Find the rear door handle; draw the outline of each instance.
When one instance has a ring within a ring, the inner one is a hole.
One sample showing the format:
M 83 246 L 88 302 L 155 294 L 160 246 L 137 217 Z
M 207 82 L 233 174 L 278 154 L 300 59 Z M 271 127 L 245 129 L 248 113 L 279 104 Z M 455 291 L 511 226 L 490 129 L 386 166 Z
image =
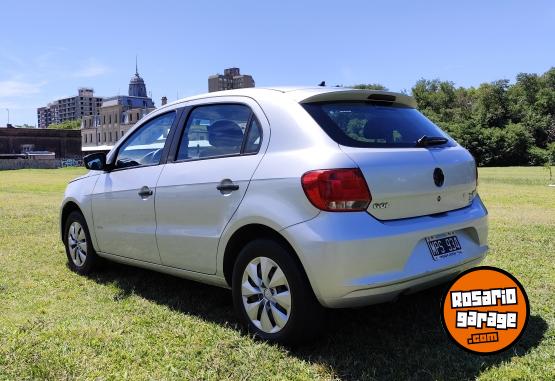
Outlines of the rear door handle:
M 228 192 L 235 191 L 239 190 L 239 185 L 233 183 L 233 181 L 229 179 L 223 179 L 216 188 L 218 190 L 221 192 Z
M 147 186 L 144 186 L 139 190 L 138 194 L 141 198 L 145 199 L 153 195 L 153 190 L 151 189 Z

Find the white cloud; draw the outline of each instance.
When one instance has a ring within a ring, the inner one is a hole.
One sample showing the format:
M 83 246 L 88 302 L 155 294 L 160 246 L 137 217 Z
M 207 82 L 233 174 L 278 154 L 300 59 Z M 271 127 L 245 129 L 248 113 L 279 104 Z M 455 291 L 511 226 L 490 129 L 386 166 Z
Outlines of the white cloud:
M 46 84 L 46 82 L 33 83 L 20 81 L 16 80 L 9 80 L 5 81 L 0 81 L 0 97 L 13 97 L 22 96 L 39 93 L 42 86 Z
M 74 72 L 72 76 L 76 78 L 88 78 L 97 77 L 106 74 L 111 70 L 107 66 L 102 64 L 95 61 L 90 61 L 82 67 Z

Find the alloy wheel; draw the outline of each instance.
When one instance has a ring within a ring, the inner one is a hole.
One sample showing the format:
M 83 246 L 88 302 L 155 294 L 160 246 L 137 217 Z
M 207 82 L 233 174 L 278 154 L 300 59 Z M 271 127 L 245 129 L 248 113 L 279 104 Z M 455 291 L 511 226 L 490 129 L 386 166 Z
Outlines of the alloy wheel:
M 244 308 L 252 324 L 265 333 L 276 333 L 283 329 L 289 320 L 291 312 L 291 291 L 286 276 L 278 264 L 269 258 L 265 257 L 256 257 L 249 262 L 243 273 L 241 287 L 242 300 Z
M 70 256 L 74 264 L 79 267 L 83 266 L 85 262 L 87 255 L 87 241 L 85 232 L 83 228 L 79 222 L 75 221 L 70 225 L 68 232 L 68 245 Z

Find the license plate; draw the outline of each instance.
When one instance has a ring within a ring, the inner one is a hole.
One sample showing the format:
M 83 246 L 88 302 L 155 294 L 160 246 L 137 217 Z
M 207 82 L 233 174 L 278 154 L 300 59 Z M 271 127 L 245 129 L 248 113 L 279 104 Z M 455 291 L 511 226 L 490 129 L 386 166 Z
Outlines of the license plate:
M 457 237 L 454 233 L 447 233 L 435 236 L 427 237 L 426 242 L 433 259 L 436 260 L 445 258 L 457 254 L 462 253 L 462 248 Z

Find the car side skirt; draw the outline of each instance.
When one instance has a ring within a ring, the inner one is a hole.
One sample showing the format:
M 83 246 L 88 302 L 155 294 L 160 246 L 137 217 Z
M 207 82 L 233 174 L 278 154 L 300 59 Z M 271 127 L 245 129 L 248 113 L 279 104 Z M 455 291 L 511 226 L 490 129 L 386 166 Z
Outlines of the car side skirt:
M 182 278 L 203 283 L 206 284 L 229 289 L 229 287 L 226 282 L 225 278 L 215 275 L 207 274 L 166 266 L 165 265 L 148 262 L 106 253 L 98 252 L 98 255 L 109 260 L 123 264 L 155 271 Z

